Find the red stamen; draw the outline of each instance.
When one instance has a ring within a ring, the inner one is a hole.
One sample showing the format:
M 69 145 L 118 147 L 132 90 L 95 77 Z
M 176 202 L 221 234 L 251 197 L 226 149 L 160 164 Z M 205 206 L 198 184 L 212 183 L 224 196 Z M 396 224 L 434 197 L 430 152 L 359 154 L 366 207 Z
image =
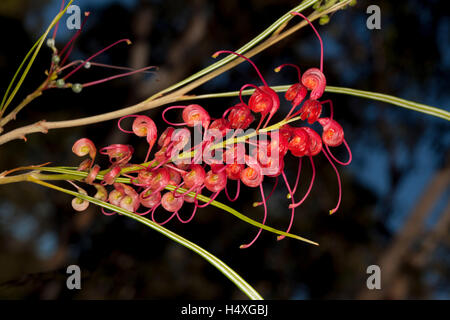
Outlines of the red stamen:
M 334 156 L 329 149 L 328 145 L 325 144 L 325 146 L 332 159 L 339 164 L 342 165 L 346 166 L 350 164 L 352 160 L 352 153 L 350 148 L 347 143 L 345 139 L 344 138 L 343 142 L 345 146 L 346 147 L 349 154 L 349 158 L 347 162 L 342 162 L 335 158 Z
M 212 55 L 213 58 L 217 58 L 220 54 L 225 53 L 234 54 L 250 63 L 254 68 L 258 74 L 264 85 L 268 87 L 268 85 L 257 67 L 254 63 L 253 61 L 243 55 L 232 51 L 226 50 L 220 50 L 222 51 L 218 51 Z
M 330 118 L 332 121 L 333 117 L 333 104 L 331 100 L 332 99 L 327 99 L 329 100 L 326 100 L 319 103 L 322 104 L 322 105 L 326 103 L 329 103 L 330 105 Z
M 298 168 L 297 175 L 294 187 L 292 191 L 292 194 L 295 194 L 296 190 L 298 186 L 300 174 L 301 173 L 302 161 L 303 157 L 299 157 L 299 164 Z
M 54 39 L 56 38 L 56 34 L 58 29 L 59 23 L 61 19 L 59 20 L 58 20 L 54 28 L 52 38 Z M 61 6 L 59 12 L 60 14 L 61 12 L 64 8 L 65 0 L 62 0 Z
M 183 109 L 187 107 L 185 106 L 172 106 L 165 109 L 162 114 L 162 117 L 165 122 L 170 125 L 177 126 L 183 126 L 188 124 L 186 122 L 180 123 L 172 123 L 167 120 L 166 121 L 165 114 L 166 112 L 173 109 Z
M 227 185 L 225 188 L 225 193 L 227 197 L 229 200 L 229 201 L 233 202 L 237 200 L 240 192 L 240 180 L 237 180 L 237 189 L 235 197 L 233 198 L 230 197 L 227 190 Z
M 266 201 L 268 201 L 274 192 L 278 184 L 278 176 L 275 177 L 275 182 L 271 191 L 269 195 L 267 196 Z M 259 206 L 263 204 L 263 202 L 256 202 L 252 205 L 255 207 Z
M 84 27 L 88 17 L 90 14 L 90 12 L 85 12 L 85 16 L 80 27 L 80 28 L 75 34 L 67 43 L 64 47 L 59 54 L 60 57 L 63 57 L 62 56 L 67 49 L 70 49 L 66 52 L 68 53 L 61 59 L 60 66 L 63 66 L 65 62 L 68 58 L 72 50 L 73 50 L 74 44 L 76 40 L 81 33 Z
M 282 175 L 284 180 L 290 196 L 292 204 L 294 204 L 294 199 L 293 195 L 294 193 L 291 189 L 285 174 L 283 170 Z M 290 221 L 288 227 L 285 232 L 288 234 L 293 224 L 294 217 L 295 213 L 295 208 L 291 208 L 291 214 Z M 286 237 L 283 235 L 281 235 L 277 237 L 278 242 Z
M 330 210 L 329 213 L 330 215 L 336 212 L 338 209 L 340 205 L 342 194 L 341 180 L 340 177 L 339 173 L 336 167 L 330 158 L 325 150 L 322 150 L 325 155 L 333 168 L 336 174 L 338 182 L 339 193 L 338 202 L 335 208 Z
M 320 66 L 320 70 L 323 71 L 323 52 L 324 52 L 323 48 L 323 44 L 322 39 L 314 26 L 309 19 L 302 14 L 298 12 L 291 12 L 292 15 L 297 15 L 301 17 L 307 21 L 309 25 L 310 25 L 317 36 L 319 40 L 321 48 L 321 53 Z
M 275 72 L 277 72 L 281 71 L 284 67 L 288 66 L 293 67 L 297 70 L 298 78 L 299 78 L 299 82 L 301 82 L 301 72 L 300 68 L 296 65 L 294 64 L 286 63 L 281 65 L 276 68 L 275 67 Z
M 155 68 L 154 66 L 150 66 L 148 67 L 147 67 L 135 70 L 121 74 L 116 75 L 112 76 L 102 79 L 86 83 L 82 84 L 83 88 L 106 82 L 112 80 L 119 78 L 129 76 L 138 73 L 143 72 L 150 69 Z
M 88 62 L 97 56 L 120 43 L 125 42 L 129 45 L 132 42 L 128 39 L 121 39 L 108 46 L 101 50 L 91 56 L 69 73 L 67 75 L 62 78 L 65 80 L 66 80 L 77 71 L 81 68 Z M 80 28 L 79 32 L 81 30 Z
M 213 193 L 209 201 L 206 203 L 202 205 L 198 205 L 197 203 L 197 199 L 194 201 L 196 201 L 195 203 L 197 207 L 202 208 L 206 207 L 207 206 L 213 202 L 220 193 L 222 191 L 218 191 L 218 192 Z
M 264 226 L 267 216 L 267 208 L 266 201 L 264 196 L 264 192 L 263 188 L 262 183 L 258 186 L 260 186 L 260 190 L 264 206 L 264 217 L 262 223 Z M 257 239 L 261 233 L 262 232 L 262 228 L 260 228 L 257 234 L 253 240 L 250 243 L 241 245 L 240 248 L 241 249 L 245 249 L 250 247 Z
M 313 170 L 311 181 L 308 189 L 306 193 L 302 199 L 297 203 L 294 204 L 294 203 L 289 206 L 290 209 L 296 208 L 299 206 L 305 201 L 309 194 L 312 188 L 314 182 L 315 176 L 315 169 L 314 162 L 312 156 L 309 156 L 310 161 L 312 166 L 312 170 Z

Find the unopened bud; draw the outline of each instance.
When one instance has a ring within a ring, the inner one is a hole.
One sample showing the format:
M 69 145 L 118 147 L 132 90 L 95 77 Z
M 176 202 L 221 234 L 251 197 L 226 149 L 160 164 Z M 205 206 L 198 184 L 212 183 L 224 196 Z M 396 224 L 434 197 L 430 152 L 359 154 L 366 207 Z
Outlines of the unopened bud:
M 64 79 L 58 79 L 56 82 L 56 87 L 60 88 L 64 88 L 65 87 L 65 83 Z
M 46 41 L 46 45 L 50 48 L 54 48 L 55 46 L 55 40 L 52 38 L 48 38 Z
M 76 83 L 72 85 L 72 88 L 73 92 L 78 93 L 80 93 L 81 92 L 83 87 L 82 86 L 81 84 L 77 83 Z
M 59 56 L 55 54 L 55 55 L 52 56 L 52 62 L 55 64 L 59 64 L 60 60 L 60 57 Z

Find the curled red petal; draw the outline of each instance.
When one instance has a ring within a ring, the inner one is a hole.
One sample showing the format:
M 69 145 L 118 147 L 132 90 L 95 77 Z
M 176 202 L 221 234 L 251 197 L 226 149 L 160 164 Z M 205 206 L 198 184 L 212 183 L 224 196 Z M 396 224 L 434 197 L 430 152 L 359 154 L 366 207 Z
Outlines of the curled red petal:
M 158 192 L 153 191 L 151 188 L 147 188 L 139 194 L 139 200 L 142 205 L 148 208 L 152 208 L 160 203 L 161 199 L 161 192 L 157 191 Z
M 318 121 L 323 127 L 322 139 L 325 144 L 329 146 L 335 147 L 340 145 L 343 143 L 344 139 L 344 132 L 342 127 L 336 121 L 329 118 L 320 118 L 322 119 L 318 119 Z
M 247 129 L 254 120 L 255 119 L 249 108 L 245 104 L 241 103 L 239 103 L 229 109 L 228 118 L 228 120 L 232 128 L 236 129 L 239 128 L 243 129 Z
M 322 142 L 321 138 L 317 132 L 312 129 L 308 127 L 303 127 L 303 128 L 308 134 L 310 138 L 309 151 L 308 149 L 307 155 L 311 156 L 315 156 L 316 155 L 322 150 Z
M 104 175 L 103 179 L 103 183 L 107 185 L 113 184 L 116 178 L 120 175 L 121 169 L 119 166 L 113 166 L 109 172 Z
M 225 136 L 228 130 L 232 128 L 231 124 L 228 120 L 223 118 L 220 118 L 215 120 L 210 124 L 209 129 L 208 131 L 214 129 L 219 130 L 222 136 Z
M 98 174 L 100 170 L 100 166 L 96 164 L 90 169 L 89 173 L 85 179 L 85 182 L 89 184 L 92 184 Z
M 262 182 L 263 180 L 263 176 L 260 168 L 259 170 L 254 167 L 247 167 L 241 171 L 241 180 L 243 183 L 249 187 L 255 187 L 259 186 Z
M 324 74 L 319 69 L 315 68 L 310 68 L 303 74 L 302 79 L 302 84 L 311 91 L 310 98 L 316 100 L 320 98 L 323 94 L 326 86 L 326 79 Z
M 80 212 L 85 210 L 88 208 L 89 204 L 89 202 L 83 199 L 76 197 L 71 201 L 72 206 L 75 210 Z M 78 192 L 83 194 L 86 195 L 87 195 L 86 191 L 85 191 L 82 189 L 78 189 Z
M 92 159 L 86 159 L 84 160 L 83 160 L 80 164 L 77 169 L 77 171 L 84 171 L 89 169 L 92 165 Z
M 218 192 L 224 189 L 227 183 L 227 177 L 225 172 L 224 171 L 216 172 L 216 173 L 211 170 L 206 174 L 206 176 L 204 182 L 205 186 L 209 191 L 214 192 Z
M 182 197 L 175 197 L 173 192 L 167 192 L 162 196 L 161 200 L 161 204 L 163 208 L 170 212 L 176 212 L 181 209 L 182 206 L 184 202 L 184 198 Z
M 154 144 L 157 138 L 157 129 L 155 124 L 153 120 L 150 118 L 146 116 L 137 116 L 133 122 L 132 129 L 134 133 L 138 136 L 143 137 L 145 136 L 151 148 Z
M 158 140 L 158 145 L 161 147 L 167 146 L 170 142 L 171 141 L 172 135 L 175 129 L 172 127 L 167 127 L 163 133 L 160 136 Z
M 72 151 L 78 156 L 84 156 L 88 154 L 93 159 L 95 158 L 96 152 L 96 148 L 93 142 L 89 139 L 85 138 L 80 138 L 82 139 L 77 140 L 72 147 Z
M 311 145 L 310 137 L 307 131 L 303 127 L 301 128 L 293 128 L 292 135 L 293 133 L 293 135 L 288 144 L 288 148 L 294 156 L 299 157 L 301 157 L 309 153 L 310 143 Z
M 240 180 L 241 176 L 241 173 L 245 167 L 245 165 L 243 164 L 239 164 L 236 163 L 232 164 L 227 164 L 225 168 L 225 172 L 228 178 L 228 179 L 235 180 Z
M 308 123 L 312 124 L 313 123 L 320 117 L 322 110 L 322 106 L 317 100 L 309 99 L 304 102 L 304 103 L 299 111 L 301 119 L 304 120 L 308 119 Z
M 206 175 L 204 168 L 200 165 L 196 164 L 192 164 L 194 165 L 191 165 L 190 171 L 183 176 L 183 178 L 185 185 L 188 189 L 194 188 L 203 185 Z
M 211 120 L 209 115 L 208 113 L 204 108 L 197 104 L 193 104 L 184 108 L 182 115 L 183 119 L 188 126 L 191 127 L 200 122 L 202 126 L 206 128 L 209 126 Z
M 161 168 L 156 170 L 150 182 L 149 186 L 154 190 L 160 190 L 162 189 L 169 184 L 170 180 L 170 174 L 169 169 L 165 168 Z

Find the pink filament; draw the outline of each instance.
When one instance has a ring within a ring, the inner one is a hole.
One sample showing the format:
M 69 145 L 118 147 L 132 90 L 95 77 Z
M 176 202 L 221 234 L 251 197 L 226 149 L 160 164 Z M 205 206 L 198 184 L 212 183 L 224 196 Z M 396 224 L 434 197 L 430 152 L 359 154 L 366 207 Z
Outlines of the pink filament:
M 299 206 L 305 201 L 309 194 L 312 188 L 314 182 L 315 176 L 315 168 L 312 156 L 309 156 L 313 171 L 311 181 L 308 189 L 306 194 L 304 196 L 298 203 L 292 204 L 288 207 L 291 208 L 295 208 Z
M 349 158 L 347 162 L 342 162 L 335 158 L 334 156 L 329 149 L 328 145 L 325 144 L 325 146 L 329 154 L 334 161 L 341 165 L 342 165 L 346 166 L 350 164 L 352 160 L 352 155 L 351 150 L 348 145 L 345 139 L 343 140 L 345 147 L 346 147 L 349 154 Z
M 95 62 L 90 61 L 91 66 L 96 66 L 105 68 L 121 70 L 128 71 L 130 71 L 137 70 L 132 68 L 126 67 L 118 66 L 106 64 Z M 85 60 L 75 60 L 71 62 L 58 69 L 59 73 L 70 67 L 85 63 Z M 156 73 L 153 71 L 143 71 L 143 73 Z M 158 69 L 158 66 L 153 68 Z
M 120 126 L 122 120 L 126 118 L 131 118 L 129 117 L 135 118 L 139 116 L 140 115 L 128 115 L 121 117 L 118 121 L 118 126 L 119 130 L 125 133 L 131 134 L 135 132 L 131 131 L 129 131 L 122 128 L 121 125 Z
M 240 192 L 240 180 L 237 180 L 237 189 L 235 197 L 233 198 L 230 197 L 227 190 L 227 187 L 228 183 L 225 187 L 225 193 L 227 197 L 229 200 L 229 201 L 233 202 L 237 200 Z
M 270 112 L 269 116 L 266 121 L 263 127 L 263 128 L 267 128 L 266 127 L 273 116 L 274 114 L 274 112 Z
M 54 40 L 56 37 L 56 35 L 58 28 L 60 20 L 59 19 L 55 26 L 52 37 Z M 60 13 L 64 8 L 65 0 L 62 0 L 61 6 L 59 12 Z
M 294 110 L 298 105 L 293 105 L 291 109 L 285 118 L 287 120 L 288 120 L 294 116 L 291 116 L 291 115 Z
M 172 123 L 167 120 L 166 121 L 165 114 L 166 112 L 172 109 L 183 109 L 187 106 L 172 106 L 165 109 L 162 114 L 162 117 L 165 122 L 170 125 L 176 126 L 180 126 L 187 125 L 187 123 Z
M 339 195 L 338 202 L 335 208 L 331 210 L 330 209 L 330 214 L 331 214 L 335 213 L 338 209 L 340 205 L 342 193 L 341 182 L 340 176 L 338 171 L 336 167 L 330 158 L 327 153 L 323 148 L 322 150 L 323 152 L 332 166 L 336 174 L 338 182 L 339 191 Z
M 209 201 L 206 203 L 202 205 L 198 205 L 197 199 L 195 199 L 195 203 L 197 207 L 202 208 L 206 207 L 207 206 L 212 203 L 215 199 L 220 193 L 222 191 L 218 191 L 218 192 L 213 193 Z
M 151 215 L 151 217 L 152 221 L 156 223 L 161 226 L 167 223 L 171 220 L 177 215 L 177 212 L 172 213 L 172 214 L 169 218 L 164 221 L 160 223 L 155 220 L 154 215 L 156 210 L 159 206 L 161 204 L 156 204 L 152 210 Z
M 180 222 L 184 224 L 189 223 L 194 218 L 197 208 L 198 207 L 194 205 L 194 207 L 193 211 L 191 215 L 188 220 L 183 220 L 178 213 L 177 211 L 177 217 Z
M 283 178 L 286 184 L 288 191 L 291 196 L 291 201 L 293 205 L 294 203 L 293 192 L 292 192 L 285 174 L 283 169 L 282 174 Z M 284 232 L 289 233 L 290 230 L 293 224 L 294 217 L 295 213 L 295 208 L 291 208 L 291 215 L 290 222 L 286 231 Z M 277 237 L 278 242 L 286 237 L 283 235 L 281 235 Z
M 246 84 L 242 86 L 239 92 L 239 96 L 241 103 L 245 104 L 243 105 L 248 105 L 243 101 L 242 96 L 242 92 L 246 89 L 244 88 L 251 87 L 255 89 L 255 91 L 260 90 L 256 85 L 250 84 Z M 231 106 L 230 110 L 232 108 Z
M 267 207 L 263 188 L 262 183 L 258 186 L 260 186 L 260 190 L 262 198 L 264 205 L 264 217 L 262 223 L 264 226 L 267 216 Z M 260 228 L 257 234 L 253 240 L 250 243 L 241 245 L 240 248 L 243 249 L 249 248 L 257 239 L 261 233 L 262 232 L 262 228 Z
M 113 212 L 109 213 L 105 211 L 103 207 L 102 206 L 101 210 L 103 214 L 107 216 L 111 216 L 116 214 L 116 212 Z
M 278 184 L 278 176 L 274 177 L 276 178 L 274 185 L 269 195 L 267 196 L 266 201 L 268 201 L 273 194 Z M 254 206 L 259 206 L 263 204 L 263 202 L 259 202 L 254 204 L 256 205 Z
M 138 73 L 146 71 L 150 69 L 155 68 L 154 66 L 150 66 L 135 70 L 120 74 L 112 76 L 102 79 L 86 83 L 82 84 L 83 87 L 87 87 L 95 85 L 102 83 L 119 78 L 129 76 Z
M 329 103 L 330 105 L 330 119 L 333 120 L 333 104 L 331 100 L 329 99 L 321 102 L 319 103 L 322 105 L 326 103 Z
M 64 77 L 63 79 L 66 80 L 73 74 L 81 68 L 88 62 L 97 56 L 101 54 L 111 48 L 122 42 L 126 42 L 129 44 L 132 42 L 128 39 L 121 39 L 108 46 L 101 50 L 91 56 L 65 76 Z
M 298 185 L 300 174 L 301 173 L 302 159 L 304 157 L 299 157 L 299 164 L 297 174 L 296 181 L 294 187 L 292 191 L 292 196 L 295 193 Z
M 250 63 L 255 69 L 258 74 L 258 75 L 266 87 L 268 87 L 268 85 L 257 67 L 254 63 L 253 61 L 243 55 L 232 51 L 226 50 L 222 50 L 217 52 L 212 56 L 216 57 L 221 54 L 223 53 L 227 53 L 236 55 Z
M 177 214 L 178 220 L 182 223 L 189 223 L 194 218 L 197 208 L 198 207 L 196 203 L 199 190 L 198 188 L 197 190 L 194 199 L 194 208 L 192 213 L 191 214 L 190 218 L 186 220 L 183 220 L 177 212 Z
M 314 26 L 308 18 L 307 18 L 302 14 L 298 12 L 292 12 L 291 14 L 300 16 L 301 17 L 307 21 L 317 36 L 319 40 L 321 48 L 321 52 L 320 67 L 320 71 L 323 71 L 323 43 L 321 38 L 318 32 Z
M 75 40 L 76 40 L 82 31 L 85 24 L 89 15 L 89 12 L 86 12 L 80 28 L 75 34 L 68 42 L 58 55 L 62 56 L 64 52 L 68 49 L 67 53 L 61 61 L 60 65 L 62 66 L 68 58 L 69 57 L 74 45 Z
M 279 69 L 281 72 L 281 68 L 282 69 L 286 66 L 288 66 L 296 68 L 299 80 L 299 83 L 301 83 L 301 73 L 300 69 L 297 65 L 288 63 L 284 64 L 283 64 L 277 67 L 276 69 Z
M 266 115 L 267 114 L 262 114 L 261 117 L 260 121 L 256 129 L 257 133 L 259 129 Z
M 135 214 L 140 216 L 147 215 L 150 211 L 154 210 L 152 208 L 146 211 L 141 213 L 137 212 L 135 212 Z

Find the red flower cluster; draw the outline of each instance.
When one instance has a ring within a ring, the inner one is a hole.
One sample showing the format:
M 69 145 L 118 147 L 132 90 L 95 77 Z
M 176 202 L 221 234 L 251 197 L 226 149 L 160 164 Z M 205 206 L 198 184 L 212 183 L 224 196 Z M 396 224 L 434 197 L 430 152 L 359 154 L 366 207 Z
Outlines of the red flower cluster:
M 291 219 L 286 232 L 290 231 L 293 221 L 295 208 L 302 204 L 309 195 L 315 179 L 315 170 L 313 157 L 322 152 L 330 162 L 338 177 L 339 191 L 339 202 L 330 214 L 338 209 L 341 198 L 341 186 L 338 172 L 333 161 L 346 166 L 351 162 L 351 152 L 344 138 L 343 128 L 333 119 L 333 108 L 330 100 L 319 102 L 326 85 L 325 77 L 322 72 L 322 57 L 320 70 L 316 68 L 309 69 L 301 76 L 299 67 L 289 64 L 278 66 L 277 71 L 288 65 L 297 68 L 299 82 L 291 86 L 285 95 L 286 100 L 292 103 L 292 108 L 277 129 L 267 128 L 271 118 L 279 110 L 280 102 L 278 95 L 266 82 L 255 64 L 245 56 L 229 51 L 218 51 L 214 56 L 224 53 L 235 54 L 251 63 L 263 82 L 262 86 L 247 84 L 242 87 L 239 103 L 227 109 L 221 118 L 213 119 L 205 109 L 196 103 L 186 106 L 170 106 L 163 111 L 162 118 L 169 125 L 159 137 L 153 120 L 143 115 L 132 115 L 121 118 L 118 124 L 120 130 L 145 138 L 149 147 L 144 163 L 139 165 L 130 163 L 134 150 L 132 146 L 116 144 L 102 148 L 98 152 L 109 157 L 112 166 L 100 177 L 100 166 L 93 165 L 97 150 L 90 140 L 83 138 L 74 143 L 73 152 L 79 156 L 89 155 L 90 159 L 82 162 L 78 170 L 88 171 L 85 182 L 95 185 L 98 191 L 96 197 L 140 215 L 150 214 L 154 222 L 157 208 L 162 207 L 170 214 L 158 223 L 163 225 L 175 217 L 184 224 L 193 219 L 197 209 L 209 205 L 223 190 L 230 201 L 234 201 L 239 197 L 240 183 L 252 188 L 259 187 L 262 201 L 253 205 L 264 205 L 263 225 L 267 216 L 267 201 L 274 191 L 280 175 L 287 186 L 291 200 Z M 313 174 L 307 193 L 296 203 L 294 197 L 298 184 L 303 157 L 308 157 L 312 166 Z M 295 186 L 291 188 L 284 171 L 284 162 L 288 152 L 300 159 Z M 334 147 L 345 144 L 349 152 L 349 160 L 344 163 L 338 160 L 331 154 L 329 147 Z M 296 116 L 310 124 L 317 122 L 323 127 L 322 136 L 308 126 L 293 127 L 286 123 L 294 121 Z M 174 123 L 166 120 L 166 113 L 174 109 L 182 109 L 182 123 Z M 262 183 L 265 177 L 276 179 L 271 193 L 265 197 Z M 255 119 L 254 113 L 261 113 L 261 118 L 255 132 L 244 134 L 244 130 L 248 129 Z M 191 132 L 189 128 L 202 133 L 200 142 L 190 148 Z M 193 204 L 193 210 L 189 217 L 182 217 L 179 212 L 186 202 Z M 255 89 L 247 104 L 242 100 L 242 92 L 247 86 Z M 236 195 L 231 197 L 227 189 L 229 179 L 237 182 Z M 123 119 L 133 117 L 132 131 L 125 130 L 121 125 Z M 330 117 L 321 117 L 322 104 L 330 103 Z M 209 201 L 197 202 L 206 189 L 211 193 Z M 116 181 L 120 175 L 130 179 L 130 185 Z M 260 229 L 254 239 L 240 248 L 247 248 L 255 242 L 262 230 Z M 158 149 L 150 161 L 150 154 L 156 142 Z M 104 185 L 112 185 L 114 189 L 107 194 Z M 101 184 L 93 184 L 96 178 L 102 180 Z M 320 40 L 323 54 L 322 40 L 313 27 Z M 303 101 L 310 91 L 309 99 Z M 140 212 L 140 206 L 147 209 Z M 267 115 L 266 123 L 262 124 Z

